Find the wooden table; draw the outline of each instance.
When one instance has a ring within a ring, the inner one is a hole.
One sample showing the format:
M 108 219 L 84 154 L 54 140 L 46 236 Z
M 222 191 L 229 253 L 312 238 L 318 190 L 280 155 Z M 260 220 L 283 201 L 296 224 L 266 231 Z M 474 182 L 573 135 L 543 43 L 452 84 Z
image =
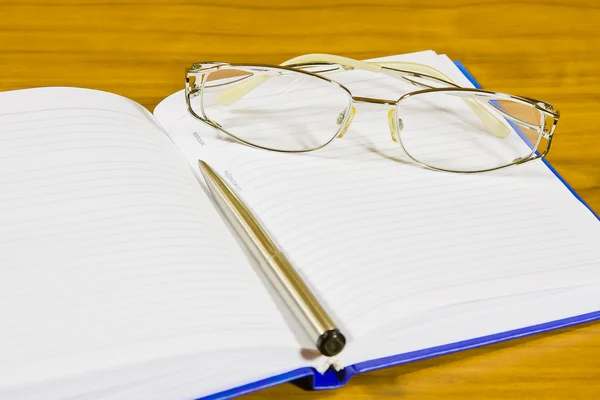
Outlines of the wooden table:
M 184 68 L 196 60 L 216 60 L 277 63 L 298 54 L 324 52 L 363 58 L 431 49 L 462 61 L 486 88 L 543 99 L 558 107 L 563 112 L 549 160 L 595 210 L 600 211 L 600 23 L 600 4 L 593 0 L 530 0 L 516 1 L 472 0 L 445 1 L 353 0 L 254 1 L 130 0 L 88 0 L 80 1 L 0 0 L 0 90 L 53 85 L 80 86 L 115 92 L 135 100 L 151 109 L 164 97 L 182 87 Z M 420 399 L 527 399 L 600 398 L 600 324 L 588 325 L 357 376 L 343 390 L 315 393 L 305 392 L 290 384 L 248 396 L 252 398 L 322 399 L 369 398 Z

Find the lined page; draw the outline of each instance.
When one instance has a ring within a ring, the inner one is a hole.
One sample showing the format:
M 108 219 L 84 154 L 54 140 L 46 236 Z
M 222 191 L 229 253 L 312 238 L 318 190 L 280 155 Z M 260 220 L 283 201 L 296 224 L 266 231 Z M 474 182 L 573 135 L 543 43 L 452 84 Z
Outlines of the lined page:
M 291 348 L 295 354 L 299 345 L 260 280 L 244 256 L 180 153 L 149 112 L 130 100 L 102 92 L 70 88 L 42 88 L 0 94 L 0 320 L 0 392 L 40 382 L 76 376 L 207 351 L 261 346 Z
M 179 111 L 176 117 L 168 112 L 184 96 L 172 98 L 156 109 L 156 115 L 177 143 L 185 144 L 188 157 L 203 153 L 220 163 L 238 191 L 248 201 L 326 306 L 354 339 L 364 337 L 395 319 L 453 304 L 574 286 L 600 280 L 600 251 L 597 246 L 600 230 L 599 222 L 555 177 L 542 162 L 535 162 L 497 172 L 467 175 L 429 171 L 414 164 L 390 138 L 386 110 L 360 107 L 349 131 L 322 150 L 298 155 L 261 151 L 234 144 Z M 345 84 L 358 96 L 395 98 L 415 88 L 368 72 L 350 71 L 331 77 Z M 401 60 L 426 63 L 442 70 L 464 86 L 471 86 L 453 65 L 431 53 L 394 58 Z M 430 130 L 441 128 L 431 121 Z

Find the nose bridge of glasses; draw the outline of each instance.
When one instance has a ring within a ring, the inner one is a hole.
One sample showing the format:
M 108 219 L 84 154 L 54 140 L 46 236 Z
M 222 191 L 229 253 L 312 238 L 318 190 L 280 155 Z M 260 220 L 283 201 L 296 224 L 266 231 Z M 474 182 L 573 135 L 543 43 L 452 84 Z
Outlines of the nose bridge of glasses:
M 387 106 L 392 109 L 396 106 L 397 100 L 393 100 L 374 98 L 368 97 L 352 96 L 353 101 L 357 103 L 370 104 L 382 105 Z
M 394 143 L 399 143 L 398 133 L 403 130 L 403 121 L 400 119 L 396 120 L 396 116 L 395 107 L 398 101 L 394 100 L 390 100 L 366 97 L 352 96 L 353 101 L 356 103 L 361 103 L 381 105 L 388 107 L 388 124 L 391 138 Z M 356 111 L 354 107 L 352 107 L 351 114 L 346 123 L 341 129 L 336 138 L 341 138 L 346 132 L 354 116 Z M 346 115 L 342 112 L 338 118 L 342 118 Z

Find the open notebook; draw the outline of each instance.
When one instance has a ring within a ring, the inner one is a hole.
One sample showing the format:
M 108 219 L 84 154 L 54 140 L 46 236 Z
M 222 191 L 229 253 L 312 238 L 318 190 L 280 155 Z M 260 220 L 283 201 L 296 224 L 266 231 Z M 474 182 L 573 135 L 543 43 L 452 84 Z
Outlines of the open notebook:
M 44 88 L 0 93 L 0 258 L 0 399 L 183 399 L 231 397 L 297 378 L 316 389 L 342 386 L 353 374 L 600 318 L 600 224 L 596 216 L 577 198 L 544 161 L 535 162 L 497 172 L 469 175 L 430 171 L 407 161 L 397 145 L 389 140 L 387 120 L 380 110 L 360 109 L 346 137 L 317 152 L 296 155 L 259 151 L 233 142 L 188 115 L 181 91 L 165 99 L 152 114 L 133 101 L 108 93 L 76 88 Z M 347 336 L 348 344 L 338 358 L 344 369 L 317 372 L 327 365 L 234 236 L 215 207 L 195 165 L 201 157 L 226 177 L 259 217 Z M 476 84 L 447 57 L 430 51 L 388 58 L 433 65 L 464 86 Z M 385 96 L 389 85 L 367 72 L 351 71 L 339 80 L 366 96 Z

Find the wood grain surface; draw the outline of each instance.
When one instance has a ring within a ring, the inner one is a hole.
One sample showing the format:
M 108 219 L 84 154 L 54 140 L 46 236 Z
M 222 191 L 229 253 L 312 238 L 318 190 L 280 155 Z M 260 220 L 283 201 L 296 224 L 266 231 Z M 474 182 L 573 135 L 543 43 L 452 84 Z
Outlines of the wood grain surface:
M 151 109 L 163 98 L 182 87 L 184 68 L 198 60 L 212 60 L 277 63 L 299 54 L 322 52 L 365 58 L 430 49 L 462 61 L 486 88 L 543 99 L 558 107 L 562 115 L 548 159 L 595 211 L 600 211 L 600 2 L 592 0 L 497 1 L 491 0 L 382 0 L 224 1 L 160 0 L 92 0 L 82 1 L 0 0 L 0 90 L 56 85 L 87 87 L 114 92 L 135 100 Z M 397 367 L 355 377 L 344 389 L 325 392 L 307 392 L 288 384 L 251 395 L 247 399 L 459 399 L 470 398 L 493 399 L 600 399 L 600 324 L 591 324 Z

